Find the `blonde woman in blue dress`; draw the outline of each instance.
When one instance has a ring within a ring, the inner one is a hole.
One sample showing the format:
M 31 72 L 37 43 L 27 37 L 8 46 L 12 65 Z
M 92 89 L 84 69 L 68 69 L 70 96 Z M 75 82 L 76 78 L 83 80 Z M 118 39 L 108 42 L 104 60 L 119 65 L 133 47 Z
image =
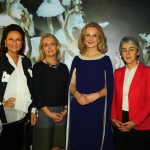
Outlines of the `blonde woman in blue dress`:
M 47 19 L 48 27 L 51 34 L 53 34 L 52 18 L 53 17 L 55 17 L 56 16 L 61 26 L 63 26 L 64 20 L 62 14 L 65 10 L 63 6 L 61 4 L 59 0 L 44 0 L 44 1 L 38 8 L 37 12 L 36 12 L 39 17 L 46 17 Z

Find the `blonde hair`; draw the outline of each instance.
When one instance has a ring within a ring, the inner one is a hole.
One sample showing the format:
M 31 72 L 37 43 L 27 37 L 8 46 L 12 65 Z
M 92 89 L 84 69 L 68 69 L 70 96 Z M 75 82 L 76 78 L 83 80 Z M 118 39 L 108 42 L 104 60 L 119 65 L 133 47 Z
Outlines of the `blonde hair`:
M 57 47 L 56 60 L 57 61 L 59 62 L 61 59 L 60 46 L 61 46 L 59 42 L 55 36 L 49 33 L 44 33 L 41 37 L 39 47 L 39 51 L 40 53 L 38 58 L 38 62 L 43 60 L 43 58 L 44 60 L 46 56 L 45 55 L 45 54 L 42 49 L 43 45 L 42 43 L 45 38 L 48 37 L 53 38 L 55 40 Z
M 82 54 L 86 52 L 86 46 L 84 41 L 86 30 L 88 27 L 94 27 L 98 29 L 99 33 L 99 42 L 97 46 L 98 51 L 103 54 L 107 52 L 108 47 L 107 46 L 107 40 L 102 29 L 99 24 L 95 23 L 96 22 L 93 22 L 89 23 L 82 28 L 78 41 L 78 46 L 80 50 L 80 54 Z

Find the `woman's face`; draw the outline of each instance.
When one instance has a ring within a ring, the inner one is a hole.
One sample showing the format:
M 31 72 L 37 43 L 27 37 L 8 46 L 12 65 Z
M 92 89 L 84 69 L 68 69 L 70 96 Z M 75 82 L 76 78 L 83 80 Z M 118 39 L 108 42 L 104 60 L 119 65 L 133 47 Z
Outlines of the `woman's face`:
M 42 50 L 45 54 L 47 57 L 52 56 L 56 56 L 57 49 L 57 45 L 55 40 L 54 39 L 50 37 L 47 37 L 43 39 L 42 44 Z
M 140 52 L 135 45 L 131 44 L 124 43 L 123 45 L 122 43 L 121 50 L 121 55 L 123 59 L 127 65 L 133 65 L 137 63 L 137 58 L 140 54 Z
M 72 35 L 75 40 L 78 40 L 79 36 L 79 31 L 78 30 L 73 28 L 72 31 Z
M 88 27 L 87 29 L 86 27 L 84 39 L 85 45 L 89 48 L 97 48 L 97 46 L 99 42 L 99 30 L 97 28 L 93 27 Z
M 5 45 L 8 49 L 8 54 L 9 52 L 14 53 L 19 53 L 17 52 L 21 49 L 23 41 L 22 40 L 22 35 L 17 31 L 10 31 L 7 36 L 5 40 Z

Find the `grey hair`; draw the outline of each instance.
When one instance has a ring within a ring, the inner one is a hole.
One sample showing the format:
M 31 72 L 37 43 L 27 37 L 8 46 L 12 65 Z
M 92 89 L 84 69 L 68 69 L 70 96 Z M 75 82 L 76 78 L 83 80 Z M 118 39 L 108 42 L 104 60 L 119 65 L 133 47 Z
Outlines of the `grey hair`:
M 121 49 L 122 45 L 126 43 L 127 44 L 134 44 L 132 45 L 136 46 L 137 50 L 141 51 L 140 50 L 140 45 L 138 41 L 135 37 L 129 36 L 127 37 L 123 37 L 120 42 L 119 46 L 119 50 L 121 53 Z

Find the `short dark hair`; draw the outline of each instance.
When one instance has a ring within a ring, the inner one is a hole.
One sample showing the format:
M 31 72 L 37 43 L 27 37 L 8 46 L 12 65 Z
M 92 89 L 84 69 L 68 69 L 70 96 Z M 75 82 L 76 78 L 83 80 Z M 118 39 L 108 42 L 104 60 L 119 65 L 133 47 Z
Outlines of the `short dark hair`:
M 8 32 L 15 31 L 16 31 L 20 33 L 22 37 L 22 42 L 23 40 L 22 46 L 20 50 L 18 52 L 19 55 L 23 55 L 24 57 L 25 45 L 25 34 L 23 30 L 19 25 L 15 24 L 11 24 L 5 27 L 4 28 L 2 33 L 2 37 L 0 45 L 0 56 L 5 55 L 6 54 L 8 50 L 6 46 L 5 48 L 5 41 L 7 37 L 7 35 L 10 33 Z

